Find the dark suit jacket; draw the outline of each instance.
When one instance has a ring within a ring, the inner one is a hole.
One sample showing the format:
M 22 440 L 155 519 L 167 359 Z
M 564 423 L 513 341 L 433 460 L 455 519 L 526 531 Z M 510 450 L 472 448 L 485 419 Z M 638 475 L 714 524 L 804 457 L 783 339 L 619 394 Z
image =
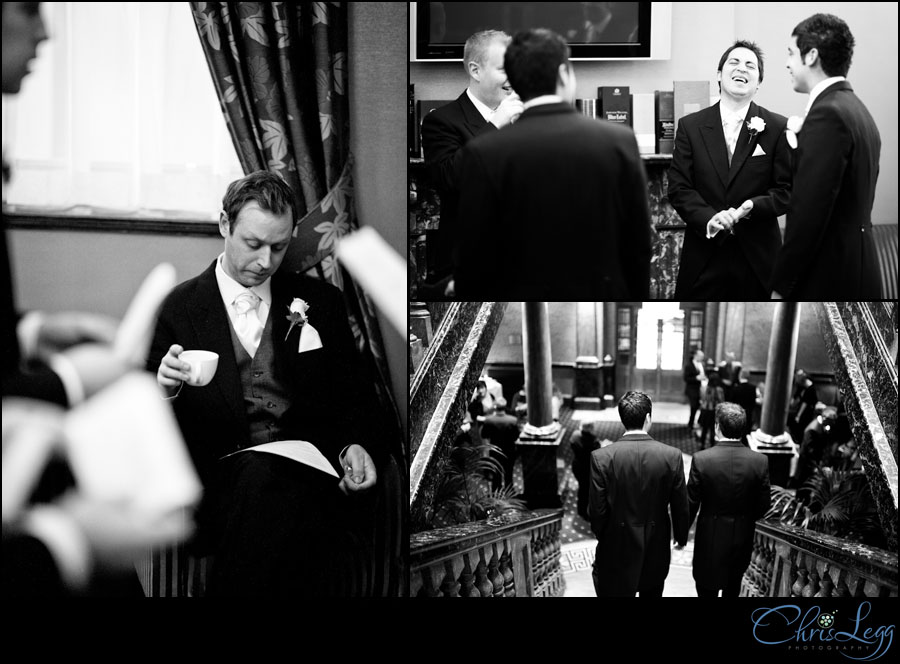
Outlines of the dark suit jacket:
M 426 169 L 440 196 L 441 212 L 439 229 L 434 238 L 437 242 L 436 251 L 437 269 L 442 272 L 450 270 L 452 259 L 452 248 L 458 223 L 459 207 L 459 185 L 462 148 L 474 137 L 497 130 L 496 126 L 486 121 L 464 91 L 456 100 L 429 113 L 422 122 L 422 139 Z
M 669 571 L 671 535 L 681 544 L 686 543 L 689 529 L 688 505 L 682 456 L 680 450 L 655 441 L 647 434 L 630 434 L 623 437 L 613 444 L 591 453 L 590 517 L 592 529 L 598 540 L 594 572 L 595 584 L 603 595 L 632 595 L 641 589 L 656 586 L 663 583 Z M 671 504 L 671 527 L 669 510 Z
M 714 447 L 698 452 L 693 456 L 687 490 L 690 504 L 690 524 L 699 511 L 693 555 L 693 576 L 698 585 L 709 588 L 723 588 L 731 575 L 742 574 L 749 564 L 756 521 L 766 513 L 770 504 L 770 489 L 767 457 L 747 448 L 739 441 L 719 441 Z
M 766 122 L 764 130 L 752 136 L 744 123 L 738 138 L 732 163 L 729 167 L 719 104 L 684 117 L 679 122 L 672 165 L 669 171 L 668 198 L 687 226 L 674 299 L 692 299 L 691 289 L 702 273 L 725 272 L 727 256 L 720 251 L 721 244 L 736 242 L 752 267 L 746 278 L 755 279 L 768 289 L 776 253 L 781 245 L 781 236 L 776 217 L 787 212 L 791 184 L 789 147 L 785 135 L 786 118 L 751 102 L 746 116 L 747 122 L 756 115 Z M 712 239 L 706 239 L 706 223 L 719 211 L 738 207 L 748 199 L 753 200 L 753 210 L 736 225 L 734 237 L 721 231 Z M 751 156 L 758 145 L 766 155 Z M 729 284 L 723 284 L 723 293 L 727 293 Z
M 528 108 L 515 123 L 496 133 L 473 140 L 465 147 L 460 190 L 460 232 L 454 261 L 457 297 L 461 299 L 583 300 L 644 299 L 649 295 L 651 232 L 646 177 L 633 132 L 628 127 L 582 117 L 569 104 L 555 103 Z
M 804 120 L 795 152 L 793 187 L 786 223 L 784 244 L 776 259 L 772 288 L 784 297 L 793 300 L 873 300 L 882 297 L 876 249 L 871 230 L 871 215 L 879 169 L 881 143 L 880 134 L 870 113 L 854 93 L 849 83 L 844 81 L 830 86 L 817 97 Z
M 68 406 L 68 400 L 60 378 L 47 367 L 36 367 L 25 372 L 20 365 L 21 355 L 16 329 L 19 320 L 14 301 L 12 277 L 7 245 L 5 226 L 0 233 L 0 252 L 2 263 L 0 267 L 0 294 L 3 320 L 2 325 L 2 395 L 35 398 Z
M 371 422 L 371 407 L 358 366 L 357 354 L 340 293 L 336 288 L 312 278 L 278 272 L 272 278 L 272 331 L 276 365 L 283 373 L 281 377 L 290 391 L 292 404 L 283 417 L 287 438 L 306 440 L 314 444 L 343 476 L 337 456 L 345 445 L 356 443 L 363 445 L 378 465 L 383 459 L 380 449 L 373 449 L 373 437 L 366 437 L 364 425 Z M 240 377 L 229 329 L 230 322 L 215 280 L 215 261 L 202 274 L 177 286 L 162 305 L 147 367 L 155 373 L 170 346 L 176 343 L 187 349 L 202 349 L 219 353 L 219 363 L 213 380 L 205 387 L 184 386 L 172 404 L 190 453 L 207 490 L 201 509 L 208 509 L 215 499 L 217 459 L 249 445 L 249 432 Z M 294 329 L 286 341 L 289 305 L 296 296 L 310 304 L 309 321 L 319 333 L 324 348 L 298 354 L 298 329 Z

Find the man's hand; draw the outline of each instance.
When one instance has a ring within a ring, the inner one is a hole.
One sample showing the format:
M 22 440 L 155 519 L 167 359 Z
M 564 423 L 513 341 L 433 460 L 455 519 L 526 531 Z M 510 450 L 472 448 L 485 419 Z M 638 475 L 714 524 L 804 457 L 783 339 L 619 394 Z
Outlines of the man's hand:
M 76 345 L 86 343 L 112 344 L 118 328 L 118 321 L 111 317 L 103 315 L 79 312 L 60 312 L 51 314 L 45 314 L 38 329 L 36 353 L 40 357 L 45 360 L 51 355 Z
M 707 238 L 713 237 L 720 231 L 733 232 L 732 227 L 737 220 L 732 208 L 729 210 L 723 210 L 715 214 L 707 223 Z
M 782 295 L 775 291 L 773 291 L 771 295 L 771 299 L 774 300 L 783 300 L 783 299 Z
M 491 117 L 491 121 L 498 129 L 508 124 L 515 122 L 524 110 L 524 106 L 517 94 L 513 93 L 503 99 Z
M 182 382 L 188 381 L 190 377 L 189 372 L 191 368 L 189 364 L 178 359 L 180 355 L 184 350 L 183 347 L 177 344 L 173 344 L 163 358 L 157 373 L 157 382 L 167 393 L 170 397 L 178 388 Z
M 357 444 L 353 444 L 348 447 L 342 460 L 342 466 L 344 470 L 344 476 L 339 485 L 341 490 L 346 494 L 364 491 L 375 485 L 377 479 L 375 467 L 373 460 L 363 447 Z

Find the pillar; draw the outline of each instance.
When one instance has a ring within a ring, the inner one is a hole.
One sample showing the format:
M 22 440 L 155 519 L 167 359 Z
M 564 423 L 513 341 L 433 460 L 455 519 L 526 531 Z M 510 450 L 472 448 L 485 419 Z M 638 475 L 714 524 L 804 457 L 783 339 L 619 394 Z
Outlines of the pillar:
M 751 448 L 768 456 L 770 480 L 772 484 L 786 487 L 792 464 L 796 462 L 798 445 L 793 441 L 786 427 L 788 409 L 791 396 L 798 341 L 801 303 L 796 302 L 777 302 L 775 306 L 769 349 L 760 427 L 750 435 Z
M 517 450 L 522 459 L 525 499 L 530 509 L 547 508 L 557 508 L 561 506 L 558 486 L 556 464 L 557 450 L 561 435 L 561 427 L 552 417 L 552 372 L 548 306 L 546 302 L 523 302 L 523 335 L 527 408 L 527 422 L 517 444 Z
M 599 308 L 599 322 L 598 318 L 598 303 L 592 302 L 576 302 L 576 342 L 577 354 L 575 362 L 575 409 L 599 409 L 601 404 L 601 378 L 600 359 L 598 355 L 598 321 L 602 330 L 602 304 Z

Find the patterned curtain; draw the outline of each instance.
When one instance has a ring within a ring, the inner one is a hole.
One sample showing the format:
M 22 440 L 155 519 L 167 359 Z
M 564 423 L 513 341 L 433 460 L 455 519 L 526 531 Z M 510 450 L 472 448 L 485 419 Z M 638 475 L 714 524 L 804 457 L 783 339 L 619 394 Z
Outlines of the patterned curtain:
M 342 290 L 357 345 L 374 377 L 381 412 L 392 414 L 387 423 L 386 442 L 398 463 L 406 465 L 398 412 L 389 387 L 389 376 L 380 332 L 371 301 L 334 259 L 335 240 L 358 228 L 354 205 L 350 145 L 347 54 L 348 26 L 347 2 L 216 2 L 192 2 L 193 15 L 228 127 L 245 173 L 263 169 L 279 173 L 298 195 L 302 217 L 281 268 L 308 273 L 328 281 Z

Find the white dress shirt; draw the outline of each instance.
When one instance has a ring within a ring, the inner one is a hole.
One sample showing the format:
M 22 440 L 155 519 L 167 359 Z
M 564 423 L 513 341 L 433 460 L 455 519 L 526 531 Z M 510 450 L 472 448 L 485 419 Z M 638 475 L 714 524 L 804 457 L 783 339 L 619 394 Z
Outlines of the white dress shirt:
M 723 127 L 723 130 L 726 142 L 729 148 L 730 154 L 733 154 L 736 148 L 736 144 L 740 133 L 741 126 L 745 120 L 749 107 L 749 103 L 743 107 L 734 112 L 727 111 L 720 102 L 720 115 Z M 731 126 L 726 124 L 731 121 Z
M 260 284 L 249 289 L 232 279 L 225 271 L 222 265 L 224 253 L 218 257 L 215 270 L 215 274 L 221 297 L 233 328 L 237 331 L 241 328 L 238 321 L 238 316 L 234 306 L 234 301 L 237 296 L 248 290 L 254 293 L 261 300 L 257 311 L 257 315 L 262 328 L 265 328 L 272 302 L 271 289 L 271 277 Z M 246 344 L 242 338 L 242 343 L 246 349 Z M 254 353 L 250 353 L 248 352 L 252 357 Z
M 831 77 L 819 82 L 810 92 L 808 102 L 804 112 L 804 116 L 808 113 L 811 106 L 817 97 L 826 89 L 830 86 L 838 82 L 847 80 L 845 76 L 837 76 L 835 77 Z
M 485 120 L 486 122 L 490 122 L 494 112 L 494 109 L 492 109 L 482 102 L 467 88 L 466 92 L 470 100 L 471 100 L 475 107 Z

